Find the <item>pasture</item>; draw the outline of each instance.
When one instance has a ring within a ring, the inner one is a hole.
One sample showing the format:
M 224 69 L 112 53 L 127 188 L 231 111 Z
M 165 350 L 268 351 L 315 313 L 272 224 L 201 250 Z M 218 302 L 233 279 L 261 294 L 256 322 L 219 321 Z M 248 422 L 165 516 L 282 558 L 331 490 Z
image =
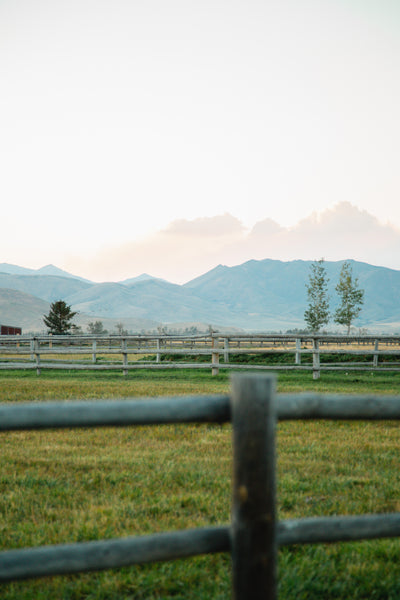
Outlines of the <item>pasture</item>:
M 231 467 L 231 425 L 169 425 L 161 426 L 5 433 L 0 436 L 0 549 L 80 541 L 227 523 L 230 519 Z M 280 423 L 278 427 L 278 498 L 279 518 L 394 512 L 400 510 L 400 493 L 398 424 L 393 422 L 354 422 L 305 421 Z M 3 585 L 0 592 L 3 599 L 141 599 L 228 598 L 230 593 L 230 555 L 223 554 L 75 576 L 62 576 Z M 397 598 L 400 594 L 398 571 L 400 539 L 309 546 L 295 546 L 281 549 L 279 555 L 280 598 Z M 196 393 L 225 393 L 229 391 L 229 373 L 221 372 L 217 378 L 204 371 L 173 371 L 133 371 L 125 378 L 120 372 L 56 371 L 43 372 L 39 379 L 33 372 L 7 371 L 0 373 L 0 402 L 63 399 L 116 398 Z M 278 375 L 278 392 L 307 390 L 352 393 L 400 393 L 400 373 L 326 373 L 314 382 L 305 372 L 281 371 Z

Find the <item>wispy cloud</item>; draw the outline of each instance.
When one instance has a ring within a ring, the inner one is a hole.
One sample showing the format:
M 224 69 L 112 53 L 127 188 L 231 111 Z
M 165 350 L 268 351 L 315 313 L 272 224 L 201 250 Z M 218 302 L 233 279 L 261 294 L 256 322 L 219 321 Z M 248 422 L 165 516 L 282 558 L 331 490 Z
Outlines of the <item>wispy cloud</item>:
M 180 283 L 187 281 L 220 264 L 235 265 L 250 259 L 261 259 L 268 258 L 284 260 L 302 259 L 313 260 L 322 257 L 328 260 L 338 260 L 350 258 L 393 268 L 400 269 L 400 232 L 391 225 L 382 223 L 369 213 L 347 202 L 342 202 L 320 213 L 313 213 L 293 227 L 283 227 L 269 218 L 257 222 L 251 230 L 246 229 L 239 219 L 227 213 L 211 217 L 204 217 L 191 220 L 182 219 L 173 221 L 164 229 L 147 238 L 122 245 L 105 248 L 94 257 L 85 261 L 70 259 L 68 267 L 96 280 L 118 280 L 145 272 Z

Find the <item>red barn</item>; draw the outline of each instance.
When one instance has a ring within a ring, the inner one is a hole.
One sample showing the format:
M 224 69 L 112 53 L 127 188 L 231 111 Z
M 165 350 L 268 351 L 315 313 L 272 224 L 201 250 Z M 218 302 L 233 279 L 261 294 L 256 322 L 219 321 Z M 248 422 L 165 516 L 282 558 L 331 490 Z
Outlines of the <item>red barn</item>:
M 22 329 L 18 327 L 9 326 L 5 325 L 0 325 L 0 335 L 21 335 L 22 333 Z

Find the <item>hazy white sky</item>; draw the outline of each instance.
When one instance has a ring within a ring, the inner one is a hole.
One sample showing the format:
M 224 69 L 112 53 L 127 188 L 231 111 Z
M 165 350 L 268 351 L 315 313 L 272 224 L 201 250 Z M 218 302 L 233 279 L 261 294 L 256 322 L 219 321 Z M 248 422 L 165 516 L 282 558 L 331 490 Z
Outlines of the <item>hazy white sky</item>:
M 99 280 L 132 277 L 152 268 L 151 274 L 182 282 L 221 262 L 232 264 L 250 258 L 357 258 L 400 269 L 400 1 L 394 0 L 1 0 L 0 5 L 0 186 L 1 210 L 0 261 L 35 268 L 51 262 L 83 276 Z M 364 229 L 343 245 L 342 229 L 351 223 Z M 335 227 L 323 228 L 327 218 Z

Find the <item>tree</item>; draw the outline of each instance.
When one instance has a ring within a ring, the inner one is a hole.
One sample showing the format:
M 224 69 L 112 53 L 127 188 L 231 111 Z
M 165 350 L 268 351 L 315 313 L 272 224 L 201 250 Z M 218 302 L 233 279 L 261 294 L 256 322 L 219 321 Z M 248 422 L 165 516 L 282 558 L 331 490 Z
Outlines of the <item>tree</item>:
M 334 321 L 339 324 L 347 326 L 347 335 L 349 335 L 352 322 L 358 317 L 364 302 L 364 290 L 360 289 L 358 285 L 358 278 L 353 278 L 352 268 L 349 261 L 343 263 L 340 275 L 339 282 L 335 288 L 340 298 L 341 303 L 334 313 Z
M 304 312 L 304 318 L 309 328 L 314 333 L 319 331 L 321 327 L 329 322 L 329 299 L 327 287 L 328 279 L 326 274 L 326 270 L 324 264 L 324 259 L 319 260 L 311 264 L 311 271 L 309 275 L 309 282 L 306 286 L 309 305 L 308 309 Z
M 89 334 L 96 335 L 104 335 L 108 333 L 108 332 L 104 327 L 102 322 L 100 321 L 97 321 L 93 322 L 89 322 L 87 326 L 87 330 Z
M 78 313 L 72 311 L 70 306 L 66 304 L 63 300 L 53 302 L 50 306 L 50 310 L 48 316 L 44 315 L 43 320 L 50 334 L 60 335 L 67 334 L 72 327 L 71 319 Z
M 115 327 L 117 331 L 117 335 L 127 335 L 128 333 L 127 329 L 124 328 L 124 324 L 122 322 L 118 322 L 115 326 Z
M 73 323 L 72 322 L 71 329 L 71 333 L 74 335 L 82 335 L 83 333 L 82 327 Z

